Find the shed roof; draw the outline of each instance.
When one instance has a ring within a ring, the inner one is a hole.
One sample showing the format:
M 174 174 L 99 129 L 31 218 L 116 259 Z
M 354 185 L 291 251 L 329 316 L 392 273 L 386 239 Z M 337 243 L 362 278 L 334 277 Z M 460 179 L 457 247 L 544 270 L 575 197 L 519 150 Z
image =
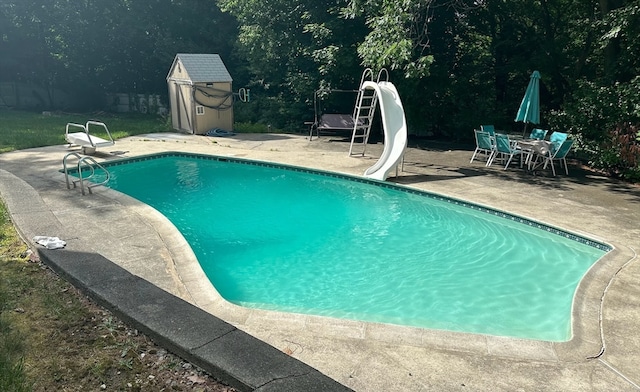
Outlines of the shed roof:
M 173 62 L 168 78 L 172 75 L 175 66 L 179 60 L 191 81 L 195 83 L 208 82 L 232 82 L 232 78 L 225 66 L 221 58 L 218 54 L 198 54 L 178 53 Z

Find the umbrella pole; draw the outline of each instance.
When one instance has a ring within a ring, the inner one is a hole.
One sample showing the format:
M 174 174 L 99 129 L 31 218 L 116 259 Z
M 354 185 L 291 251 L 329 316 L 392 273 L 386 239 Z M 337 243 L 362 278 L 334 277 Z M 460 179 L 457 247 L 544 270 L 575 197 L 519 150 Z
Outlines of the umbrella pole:
M 522 137 L 524 138 L 525 137 L 528 123 L 525 122 L 524 125 L 523 133 Z

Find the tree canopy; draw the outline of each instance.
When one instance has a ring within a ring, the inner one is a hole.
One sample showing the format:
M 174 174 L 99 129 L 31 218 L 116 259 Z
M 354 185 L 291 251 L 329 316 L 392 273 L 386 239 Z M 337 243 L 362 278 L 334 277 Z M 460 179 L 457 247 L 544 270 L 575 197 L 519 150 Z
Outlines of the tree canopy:
M 492 122 L 498 129 L 515 130 L 523 126 L 513 120 L 532 71 L 541 72 L 542 127 L 573 133 L 592 164 L 620 173 L 632 170 L 611 158 L 602 163 L 602 156 L 638 155 L 637 126 L 640 121 L 640 67 L 639 60 L 640 0 L 216 0 L 0 0 L 0 82 L 23 82 L 45 87 L 49 91 L 64 89 L 80 96 L 88 108 L 100 107 L 103 92 L 167 93 L 165 76 L 176 52 L 220 53 L 237 85 L 252 88 L 252 102 L 238 107 L 237 120 L 268 123 L 283 129 L 300 130 L 313 113 L 313 92 L 356 88 L 363 68 L 387 68 L 402 97 L 411 134 L 470 142 L 473 128 Z M 622 146 L 631 145 L 631 153 L 623 151 Z
M 229 59 L 237 34 L 237 25 L 234 18 L 221 12 L 214 2 L 207 0 L 37 0 L 30 1 L 12 0 L 0 0 L 0 49 L 3 54 L 0 58 L 0 82 L 17 81 L 35 84 L 49 89 L 61 88 L 82 97 L 81 101 L 90 109 L 101 105 L 104 92 L 113 92 L 166 94 L 166 75 L 176 52 L 217 52 Z

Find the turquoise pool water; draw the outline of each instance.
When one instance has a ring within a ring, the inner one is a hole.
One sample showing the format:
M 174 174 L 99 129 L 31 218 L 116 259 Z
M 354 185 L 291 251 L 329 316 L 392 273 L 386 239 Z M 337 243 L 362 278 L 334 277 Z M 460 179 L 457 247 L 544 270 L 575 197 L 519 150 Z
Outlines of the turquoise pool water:
M 191 245 L 203 269 L 219 293 L 229 302 L 249 307 L 420 327 L 553 341 L 565 341 L 571 338 L 571 309 L 574 292 L 583 275 L 608 250 L 607 246 L 501 212 L 409 189 L 336 175 L 246 161 L 176 154 L 166 154 L 109 166 L 112 177 L 109 186 L 153 206 L 172 221 Z

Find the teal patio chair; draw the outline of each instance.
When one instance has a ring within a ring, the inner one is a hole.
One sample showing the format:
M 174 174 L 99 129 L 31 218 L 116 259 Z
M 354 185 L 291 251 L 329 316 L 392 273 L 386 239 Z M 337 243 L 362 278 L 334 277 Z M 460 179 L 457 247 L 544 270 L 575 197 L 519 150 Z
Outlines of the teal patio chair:
M 485 165 L 487 167 L 494 153 L 495 149 L 494 143 L 491 136 L 488 132 L 478 131 L 480 130 L 474 130 L 476 143 L 476 147 L 471 159 L 470 162 L 471 164 L 479 153 L 483 153 L 486 157 L 487 161 Z
M 553 176 L 556 176 L 556 173 L 553 161 L 559 161 L 560 167 L 564 166 L 566 175 L 568 175 L 568 168 L 566 160 L 566 157 L 574 142 L 574 141 L 570 139 L 566 139 L 560 143 L 562 144 L 551 144 L 551 149 L 548 153 L 548 155 L 544 157 L 544 162 L 543 169 L 546 169 L 547 165 L 550 164 L 552 170 Z
M 549 164 L 551 166 L 553 176 L 556 176 L 554 161 L 559 161 L 562 168 L 564 164 L 565 172 L 568 176 L 568 168 L 566 160 L 566 157 L 574 142 L 572 139 L 566 139 L 563 141 L 558 143 L 557 141 L 549 143 L 549 150 L 543 153 L 535 153 L 535 158 L 531 170 L 534 170 L 542 165 L 545 170 Z M 542 162 L 538 161 L 542 160 Z
M 532 130 L 529 136 L 529 139 L 532 139 L 543 140 L 546 136 L 548 132 L 548 130 L 541 129 L 537 128 L 536 128 Z
M 517 147 L 517 143 L 511 141 L 508 135 L 502 134 L 495 134 L 495 151 L 487 166 L 491 166 L 497 155 L 500 154 L 506 161 L 504 168 L 505 171 L 515 156 L 520 157 L 520 167 L 522 167 L 522 150 Z
M 553 132 L 550 136 L 549 141 L 553 144 L 555 144 L 559 146 L 563 142 L 568 139 L 568 135 L 567 133 L 557 132 Z
M 493 138 L 495 135 L 495 130 L 494 125 L 481 125 L 481 130 L 485 132 L 488 132 Z

